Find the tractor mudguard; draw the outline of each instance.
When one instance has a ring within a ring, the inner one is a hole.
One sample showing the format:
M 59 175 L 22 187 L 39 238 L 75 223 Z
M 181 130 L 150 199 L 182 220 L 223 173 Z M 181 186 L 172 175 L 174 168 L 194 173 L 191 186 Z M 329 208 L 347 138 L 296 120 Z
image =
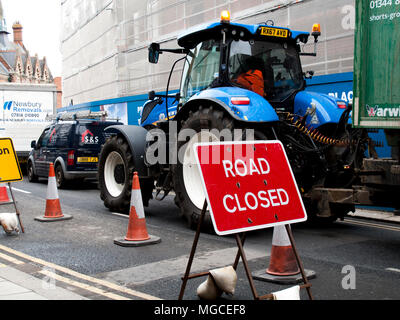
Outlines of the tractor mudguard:
M 328 123 L 339 123 L 341 117 L 345 109 L 339 109 L 338 102 L 346 103 L 344 101 L 328 95 L 314 92 L 304 91 L 300 91 L 296 96 L 294 102 L 294 113 L 298 115 L 302 116 L 306 114 L 308 109 L 311 110 L 312 108 L 312 104 L 315 104 L 316 110 L 315 115 L 309 115 L 305 124 L 310 125 L 314 128 L 317 128 Z M 351 116 L 349 119 L 349 124 L 351 124 Z
M 193 96 L 179 111 L 176 119 L 179 120 L 181 114 L 185 114 L 185 111 L 190 110 L 195 104 L 211 102 L 218 105 L 224 109 L 236 120 L 247 122 L 271 122 L 280 121 L 273 107 L 261 96 L 251 91 L 236 87 L 218 87 L 220 88 L 215 88 L 204 90 Z M 237 101 L 240 101 L 240 98 L 248 98 L 248 102 L 242 101 L 243 104 L 232 104 L 232 98 Z
M 144 128 L 140 126 L 132 125 L 113 125 L 115 126 L 110 126 L 105 129 L 105 133 L 116 134 L 121 134 L 125 138 L 129 145 L 132 155 L 134 159 L 135 168 L 138 173 L 140 177 L 144 177 L 148 176 L 147 167 L 144 162 L 145 158 L 146 140 L 146 136 L 148 131 Z

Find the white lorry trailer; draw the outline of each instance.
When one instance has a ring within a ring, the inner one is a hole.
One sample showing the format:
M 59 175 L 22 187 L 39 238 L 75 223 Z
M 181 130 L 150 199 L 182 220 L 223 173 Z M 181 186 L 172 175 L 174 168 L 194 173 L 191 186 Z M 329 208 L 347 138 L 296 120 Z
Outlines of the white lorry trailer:
M 57 90 L 55 85 L 51 84 L 28 84 L 0 83 L 0 137 L 8 137 L 12 138 L 15 150 L 16 150 L 20 164 L 24 167 L 31 149 L 31 141 L 35 140 L 39 137 L 45 126 L 50 123 L 46 120 L 46 115 L 52 115 L 56 112 Z

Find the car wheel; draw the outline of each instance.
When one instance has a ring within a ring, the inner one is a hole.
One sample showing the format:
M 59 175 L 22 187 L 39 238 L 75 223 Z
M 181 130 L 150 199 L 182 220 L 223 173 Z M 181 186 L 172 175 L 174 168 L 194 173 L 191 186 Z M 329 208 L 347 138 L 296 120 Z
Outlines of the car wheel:
M 31 161 L 29 161 L 27 166 L 28 180 L 30 182 L 36 182 L 38 181 L 38 177 L 34 172 L 34 170 L 33 165 Z
M 61 165 L 57 164 L 55 168 L 55 175 L 57 186 L 57 188 L 64 188 L 66 185 L 66 180 Z

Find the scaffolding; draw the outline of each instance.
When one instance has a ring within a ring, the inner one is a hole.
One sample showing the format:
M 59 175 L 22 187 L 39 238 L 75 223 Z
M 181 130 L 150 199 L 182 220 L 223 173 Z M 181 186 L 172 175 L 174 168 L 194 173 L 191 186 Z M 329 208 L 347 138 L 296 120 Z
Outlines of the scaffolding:
M 226 9 L 231 11 L 233 22 L 256 24 L 271 20 L 277 25 L 299 30 L 311 31 L 312 23 L 321 23 L 322 35 L 319 41 L 317 58 L 303 57 L 303 70 L 314 70 L 316 75 L 351 72 L 353 68 L 355 0 L 337 0 L 333 1 L 317 0 L 175 0 L 63 0 L 62 5 L 63 29 L 62 36 L 64 105 L 69 104 L 71 100 L 76 104 L 91 101 L 143 94 L 150 90 L 164 91 L 170 68 L 177 56 L 164 54 L 161 58 L 159 64 L 155 65 L 147 62 L 148 45 L 152 42 L 159 42 L 164 47 L 177 48 L 176 39 L 184 30 L 203 23 L 218 21 L 221 10 Z M 171 81 L 171 89 L 178 89 L 183 64 L 176 68 Z M 312 51 L 312 40 L 305 50 Z

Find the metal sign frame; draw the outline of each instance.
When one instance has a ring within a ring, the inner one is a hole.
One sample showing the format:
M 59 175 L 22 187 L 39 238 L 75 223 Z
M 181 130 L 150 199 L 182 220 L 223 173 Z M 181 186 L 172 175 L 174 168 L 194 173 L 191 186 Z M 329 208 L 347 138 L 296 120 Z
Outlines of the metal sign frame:
M 178 300 L 183 300 L 187 282 L 192 279 L 210 275 L 213 280 L 211 273 L 208 271 L 191 274 L 191 270 L 195 255 L 201 231 L 201 229 L 207 209 L 207 200 L 205 200 L 201 213 L 194 238 L 185 273 L 181 280 L 182 282 Z M 253 279 L 251 273 L 244 249 L 245 233 L 241 236 L 236 232 L 235 237 L 238 250 L 232 267 L 236 272 L 240 259 L 242 260 L 245 271 L 254 300 L 274 300 L 274 294 L 265 294 L 260 296 L 258 293 Z M 309 300 L 314 300 L 311 290 L 312 286 L 308 279 L 296 247 L 293 235 L 290 226 L 285 224 L 285 228 L 292 246 L 296 261 L 301 273 L 303 284 L 299 286 L 302 289 L 306 289 Z

